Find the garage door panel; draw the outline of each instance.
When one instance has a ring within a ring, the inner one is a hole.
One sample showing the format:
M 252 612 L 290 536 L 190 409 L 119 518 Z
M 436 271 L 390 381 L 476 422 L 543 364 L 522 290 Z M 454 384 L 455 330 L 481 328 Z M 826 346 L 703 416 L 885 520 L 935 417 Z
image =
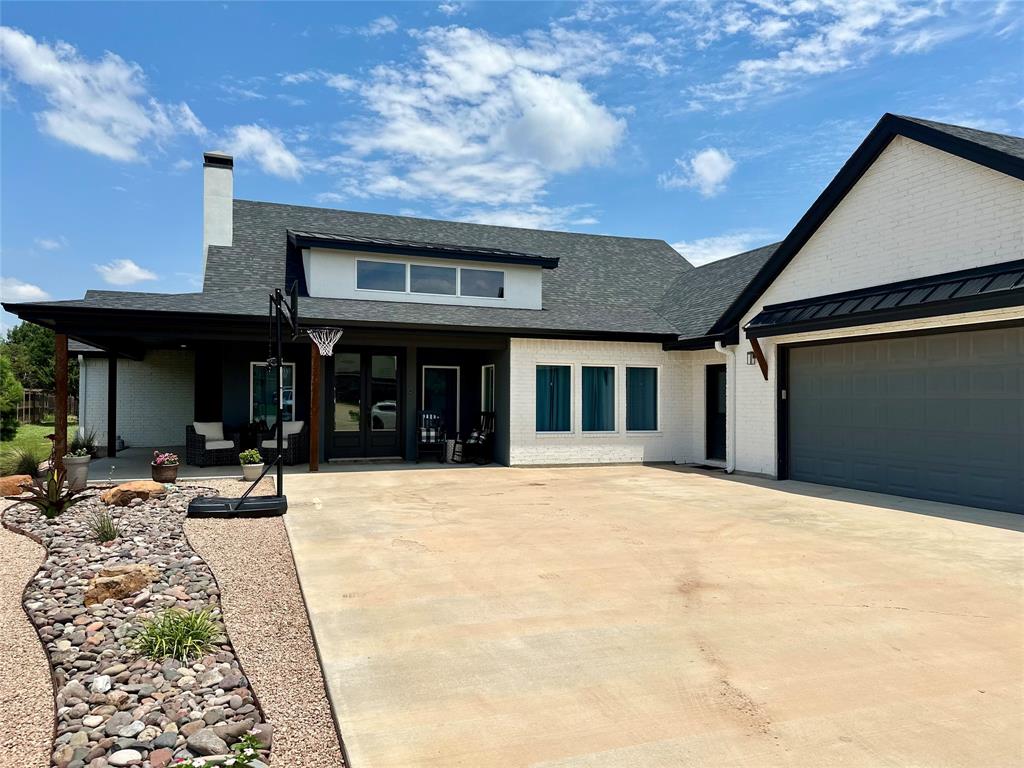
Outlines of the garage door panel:
M 789 389 L 790 475 L 797 479 L 1007 510 L 1024 513 L 1024 327 L 801 347 L 790 350 Z

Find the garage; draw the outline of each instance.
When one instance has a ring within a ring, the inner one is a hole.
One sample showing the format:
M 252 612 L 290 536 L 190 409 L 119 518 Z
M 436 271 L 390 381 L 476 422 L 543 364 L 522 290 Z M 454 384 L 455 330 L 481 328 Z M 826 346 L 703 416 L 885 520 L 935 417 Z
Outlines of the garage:
M 791 479 L 1007 511 L 1024 513 L 1024 325 L 958 332 L 948 332 L 792 346 L 785 348 L 787 375 L 782 440 Z

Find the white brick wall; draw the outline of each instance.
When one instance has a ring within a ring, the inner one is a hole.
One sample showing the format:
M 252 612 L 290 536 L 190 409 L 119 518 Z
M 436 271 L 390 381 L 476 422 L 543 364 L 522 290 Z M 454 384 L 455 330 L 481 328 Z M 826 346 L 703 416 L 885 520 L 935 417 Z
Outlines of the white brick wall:
M 120 359 L 118 363 L 117 400 L 117 432 L 129 447 L 159 447 L 182 446 L 185 441 L 184 427 L 194 419 L 194 357 L 192 352 L 160 350 L 148 352 L 142 361 Z M 84 358 L 80 374 L 81 424 L 87 430 L 95 430 L 98 445 L 105 445 L 107 437 L 107 360 L 103 358 Z
M 510 346 L 510 461 L 511 465 L 605 463 L 652 461 L 703 461 L 703 395 L 705 362 L 721 362 L 725 358 L 715 353 L 666 352 L 656 343 L 609 342 L 530 339 L 512 339 Z M 566 364 L 572 366 L 572 390 L 573 430 L 571 434 L 548 434 L 535 432 L 537 364 Z M 613 433 L 582 433 L 581 368 L 585 365 L 607 365 L 616 367 L 616 411 L 617 431 Z M 659 430 L 654 433 L 627 433 L 625 427 L 626 412 L 625 367 L 634 366 L 659 366 Z
M 766 305 L 1024 258 L 1024 182 L 900 136 L 887 148 L 741 321 L 745 324 Z M 776 474 L 775 343 L 926 328 L 1023 316 L 1019 309 L 824 332 L 762 341 L 769 363 L 769 382 L 764 381 L 758 368 L 744 365 L 749 342 L 742 340 L 737 353 L 737 470 Z

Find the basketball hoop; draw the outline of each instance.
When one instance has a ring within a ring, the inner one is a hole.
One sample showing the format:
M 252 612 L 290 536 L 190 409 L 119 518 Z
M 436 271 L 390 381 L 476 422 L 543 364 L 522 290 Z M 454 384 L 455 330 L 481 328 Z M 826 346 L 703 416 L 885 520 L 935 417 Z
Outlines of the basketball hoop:
M 331 327 L 316 327 L 307 329 L 307 333 L 317 347 L 319 352 L 322 357 L 330 356 L 335 345 L 342 335 L 343 331 L 341 328 Z

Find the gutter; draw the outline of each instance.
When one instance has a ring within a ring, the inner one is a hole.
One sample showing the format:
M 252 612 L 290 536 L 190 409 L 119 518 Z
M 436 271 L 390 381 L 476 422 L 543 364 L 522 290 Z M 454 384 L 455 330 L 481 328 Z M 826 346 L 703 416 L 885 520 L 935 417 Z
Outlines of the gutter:
M 726 402 L 727 433 L 726 438 L 726 474 L 731 474 L 735 471 L 736 421 L 736 389 L 735 374 L 737 369 L 735 355 L 735 348 L 726 347 L 719 339 L 714 345 L 714 350 L 726 357 L 727 372 L 726 381 L 727 385 Z

